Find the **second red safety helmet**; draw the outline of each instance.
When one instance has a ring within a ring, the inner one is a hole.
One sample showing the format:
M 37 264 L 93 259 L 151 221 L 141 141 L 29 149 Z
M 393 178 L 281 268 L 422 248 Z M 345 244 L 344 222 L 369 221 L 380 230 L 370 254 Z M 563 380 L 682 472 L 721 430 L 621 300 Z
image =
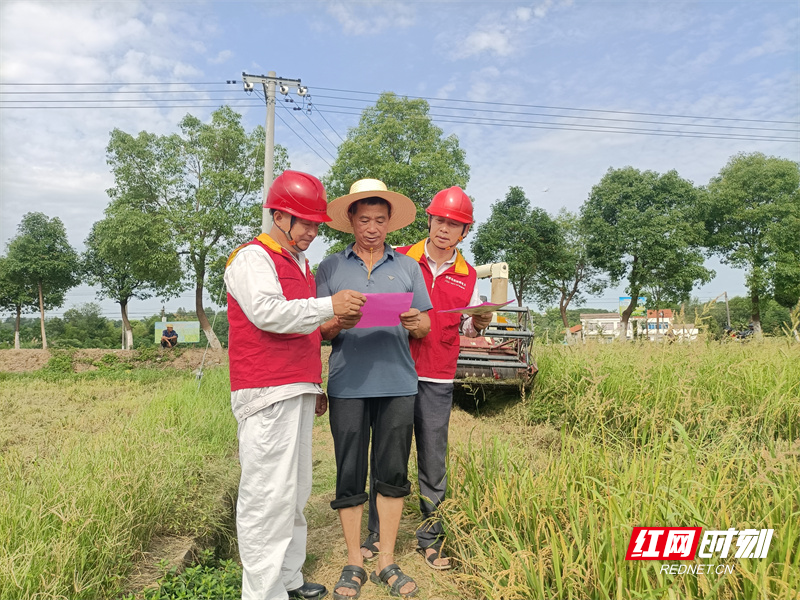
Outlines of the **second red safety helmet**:
M 465 192 L 458 185 L 453 187 L 440 191 L 435 195 L 426 211 L 430 215 L 439 216 L 466 224 L 473 224 L 473 209 L 471 201 Z
M 274 180 L 268 192 L 264 207 L 288 213 L 298 218 L 318 223 L 332 221 L 327 214 L 327 201 L 325 189 L 319 179 L 309 174 L 291 170 L 286 170 Z

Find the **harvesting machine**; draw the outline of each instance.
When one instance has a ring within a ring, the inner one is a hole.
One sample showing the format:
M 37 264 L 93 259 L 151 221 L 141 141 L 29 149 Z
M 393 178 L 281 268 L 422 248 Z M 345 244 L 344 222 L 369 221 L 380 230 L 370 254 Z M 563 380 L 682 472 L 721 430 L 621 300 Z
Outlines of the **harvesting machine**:
M 532 352 L 534 331 L 530 313 L 528 307 L 513 307 L 509 305 L 502 308 L 501 313 L 493 313 L 493 320 L 481 336 L 474 338 L 461 336 L 455 383 L 463 387 L 517 386 L 524 398 L 526 386 L 529 386 L 538 370 Z M 494 303 L 505 303 L 508 299 L 508 263 L 494 263 L 475 267 L 479 278 L 491 278 L 491 294 L 490 301 Z

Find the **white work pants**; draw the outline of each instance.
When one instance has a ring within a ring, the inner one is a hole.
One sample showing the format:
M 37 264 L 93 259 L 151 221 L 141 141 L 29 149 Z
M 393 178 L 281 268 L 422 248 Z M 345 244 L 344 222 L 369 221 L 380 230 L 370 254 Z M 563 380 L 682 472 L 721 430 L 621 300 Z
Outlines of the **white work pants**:
M 241 422 L 238 429 L 240 462 L 242 470 L 237 505 L 237 531 L 240 556 L 243 566 L 243 600 L 284 600 L 288 598 L 286 591 L 301 587 L 304 583 L 301 569 L 306 557 L 307 524 L 303 512 L 311 491 L 312 458 L 311 453 L 312 431 L 316 398 L 314 394 L 302 394 L 269 406 Z

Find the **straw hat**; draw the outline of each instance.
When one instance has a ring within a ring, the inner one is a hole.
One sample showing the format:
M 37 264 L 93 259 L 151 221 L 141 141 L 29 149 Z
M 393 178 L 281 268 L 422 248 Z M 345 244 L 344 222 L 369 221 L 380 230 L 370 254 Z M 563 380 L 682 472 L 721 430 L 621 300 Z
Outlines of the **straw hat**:
M 351 185 L 349 194 L 335 199 L 328 204 L 327 211 L 331 221 L 327 224 L 334 229 L 348 233 L 354 233 L 348 217 L 348 209 L 352 203 L 365 198 L 378 197 L 386 200 L 391 206 L 391 214 L 388 231 L 395 231 L 407 226 L 415 220 L 417 212 L 414 202 L 404 195 L 396 192 L 388 191 L 386 186 L 382 181 L 375 179 L 361 179 Z

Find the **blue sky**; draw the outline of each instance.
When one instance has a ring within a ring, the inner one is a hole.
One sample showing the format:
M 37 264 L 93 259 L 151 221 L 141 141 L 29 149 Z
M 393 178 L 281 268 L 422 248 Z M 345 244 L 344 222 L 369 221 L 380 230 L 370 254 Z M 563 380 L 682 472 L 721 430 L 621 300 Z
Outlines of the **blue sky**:
M 457 134 L 472 170 L 467 192 L 475 198 L 478 223 L 489 217 L 491 204 L 504 196 L 510 185 L 522 186 L 532 203 L 554 214 L 562 207 L 576 211 L 609 167 L 631 166 L 663 172 L 673 169 L 696 184 L 706 184 L 735 153 L 758 151 L 800 162 L 800 4 L 795 0 L 764 2 L 535 1 L 454 2 L 316 1 L 270 2 L 18 2 L 0 2 L 0 240 L 3 249 L 26 211 L 40 211 L 64 220 L 71 243 L 80 250 L 93 222 L 101 219 L 113 181 L 104 158 L 110 129 L 169 133 L 187 111 L 204 119 L 225 99 L 242 113 L 248 129 L 264 122 L 264 104 L 242 92 L 241 72 L 260 74 L 273 70 L 281 77 L 302 79 L 317 110 L 307 113 L 278 110 L 276 141 L 288 148 L 292 167 L 323 176 L 333 161 L 335 145 L 358 120 L 358 112 L 383 91 L 433 98 L 431 112 L 446 134 Z M 709 260 L 718 278 L 694 292 L 701 297 L 745 294 L 744 274 Z M 614 309 L 623 288 L 609 290 L 589 305 Z M 94 292 L 84 285 L 71 293 L 64 308 L 94 299 Z M 135 317 L 153 314 L 162 303 L 133 301 L 130 314 Z M 660 135 L 611 133 L 609 126 L 648 129 Z M 194 306 L 191 293 L 167 303 L 167 310 Z M 475 118 L 514 119 L 516 127 L 475 123 Z M 317 262 L 325 251 L 322 239 L 313 244 L 309 258 Z M 64 108 L 66 100 L 80 100 L 89 108 Z M 116 304 L 101 303 L 107 316 L 117 316 Z M 44 92 L 83 91 L 91 94 L 48 94 Z

